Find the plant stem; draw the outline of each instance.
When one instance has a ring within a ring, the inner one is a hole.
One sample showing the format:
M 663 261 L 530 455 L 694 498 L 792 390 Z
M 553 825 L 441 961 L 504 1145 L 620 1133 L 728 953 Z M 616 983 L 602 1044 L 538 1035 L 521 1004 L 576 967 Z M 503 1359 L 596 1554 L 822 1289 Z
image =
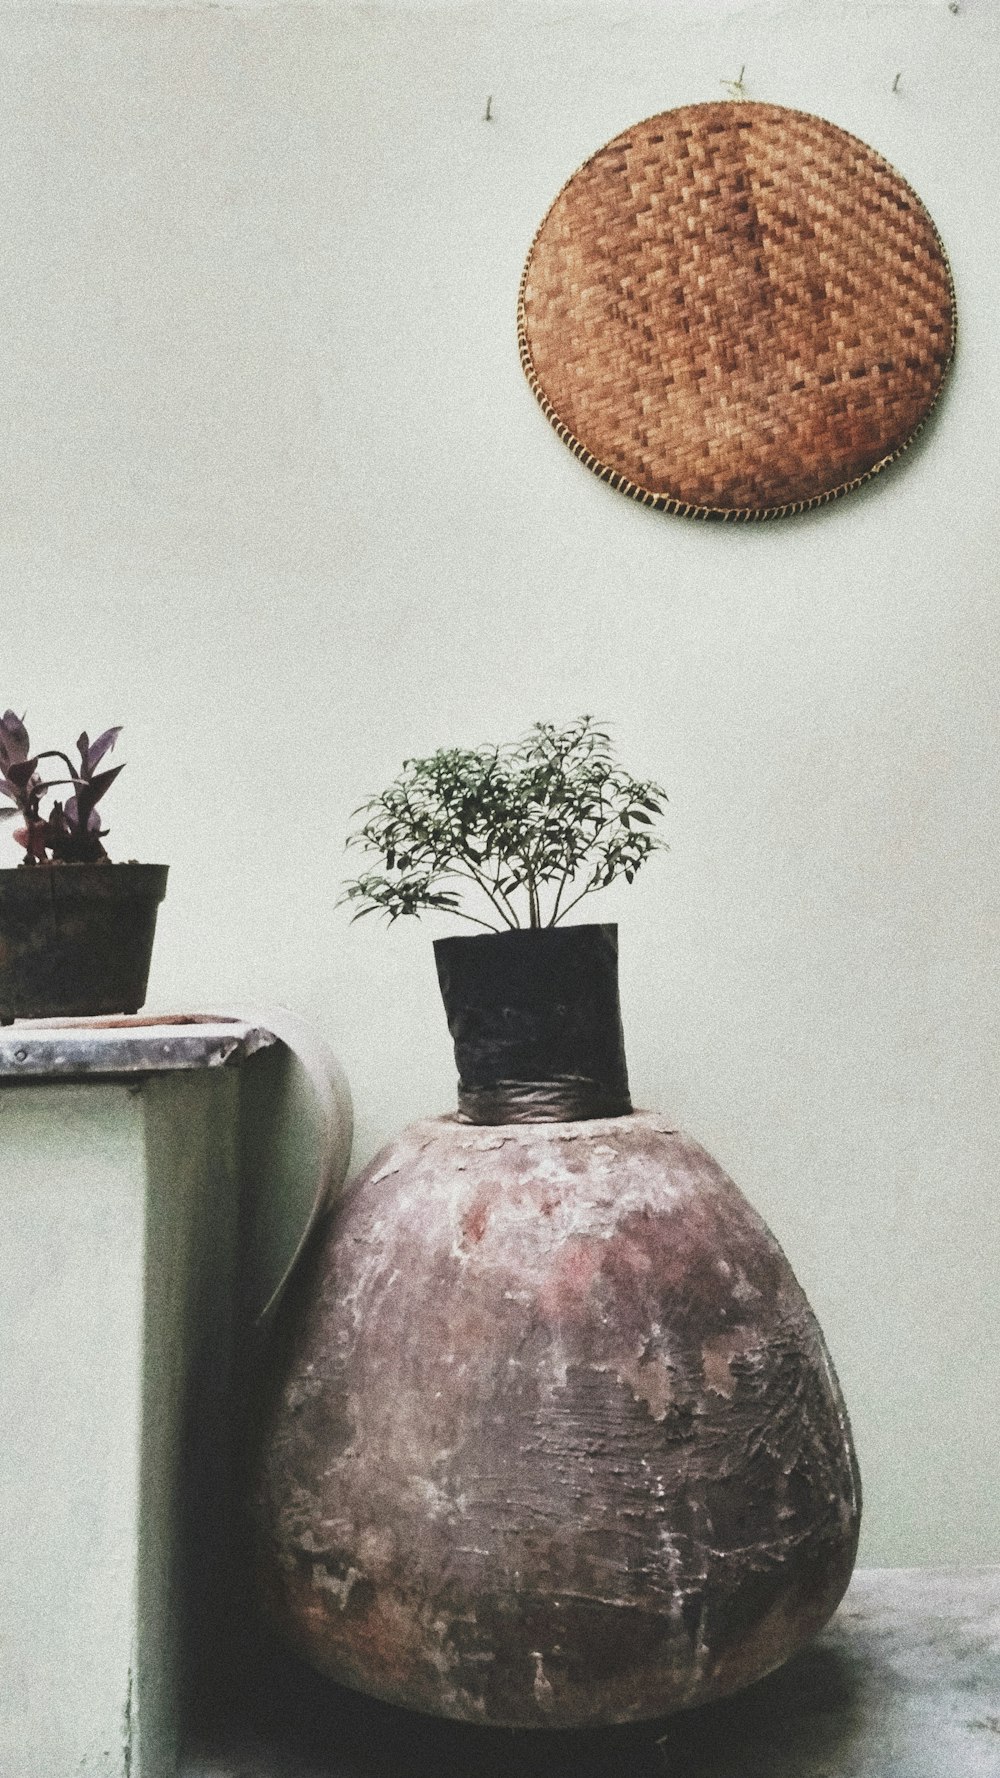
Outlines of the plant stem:
M 513 928 L 517 925 L 516 919 L 509 918 L 503 908 L 490 891 L 486 884 L 474 870 L 464 870 L 455 866 L 450 866 L 441 873 L 443 877 L 459 877 L 471 882 L 480 888 L 507 926 Z M 498 929 L 490 927 L 491 931 Z
M 560 881 L 553 908 L 550 924 L 555 926 L 559 917 L 559 910 L 563 895 L 572 878 L 572 872 L 568 869 L 564 872 Z
M 520 922 L 517 916 L 516 910 L 506 893 L 500 887 L 500 880 L 501 868 L 498 864 L 497 874 L 493 881 L 493 887 L 511 917 L 510 923 L 516 928 L 520 926 Z
M 37 760 L 52 757 L 61 759 L 70 774 L 69 781 L 78 787 L 83 782 L 75 770 L 71 762 L 65 754 L 58 750 L 45 750 L 35 756 Z M 60 784 L 65 781 L 55 781 Z
M 561 918 L 563 918 L 583 899 L 589 894 L 593 892 L 599 885 L 589 882 L 579 894 L 562 909 Z
M 457 910 L 450 910 L 450 917 L 466 920 L 481 927 L 490 932 L 497 932 L 502 930 L 502 928 L 498 928 L 490 923 L 464 912 L 456 909 Z

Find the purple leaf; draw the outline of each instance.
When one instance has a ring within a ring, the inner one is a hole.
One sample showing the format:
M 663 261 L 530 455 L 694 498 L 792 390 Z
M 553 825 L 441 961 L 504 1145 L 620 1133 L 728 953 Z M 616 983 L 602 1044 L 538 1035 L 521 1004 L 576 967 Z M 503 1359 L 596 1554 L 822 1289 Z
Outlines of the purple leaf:
M 22 790 L 26 788 L 35 772 L 38 763 L 37 759 L 13 760 L 7 767 L 6 777 L 8 782 L 18 790 Z
M 22 721 L 13 710 L 8 709 L 0 720 L 0 757 L 5 765 L 24 760 L 28 757 L 30 745 L 27 731 Z
M 96 774 L 89 782 L 87 800 L 92 808 L 100 800 L 123 769 L 125 765 L 119 765 L 105 772 Z
M 106 730 L 92 743 L 87 742 L 86 731 L 80 738 L 79 746 L 88 776 L 104 756 L 113 748 L 122 729 L 120 725 Z

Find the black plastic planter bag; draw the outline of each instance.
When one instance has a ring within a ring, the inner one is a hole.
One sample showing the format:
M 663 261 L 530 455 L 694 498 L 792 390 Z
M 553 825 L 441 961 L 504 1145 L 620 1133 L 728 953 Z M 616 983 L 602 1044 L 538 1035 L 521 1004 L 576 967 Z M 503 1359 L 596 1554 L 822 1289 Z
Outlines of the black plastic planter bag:
M 434 942 L 435 961 L 459 1073 L 459 1116 L 474 1124 L 560 1122 L 624 1115 L 631 1111 L 618 993 L 617 926 L 590 924 L 562 928 L 520 929 L 479 936 L 446 938 Z

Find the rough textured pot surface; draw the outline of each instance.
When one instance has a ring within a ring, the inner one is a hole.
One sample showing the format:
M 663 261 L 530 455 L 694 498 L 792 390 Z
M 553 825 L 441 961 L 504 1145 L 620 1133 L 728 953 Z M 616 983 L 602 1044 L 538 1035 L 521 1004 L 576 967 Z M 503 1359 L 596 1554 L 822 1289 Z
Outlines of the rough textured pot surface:
M 271 1618 L 297 1651 L 334 1679 L 399 1704 L 474 1722 L 555 1727 L 643 1719 L 727 1694 L 778 1666 L 833 1613 L 853 1569 L 859 1522 L 859 1482 L 846 1413 L 819 1327 L 775 1239 L 727 1176 L 699 1145 L 647 1112 L 623 1118 L 478 1130 L 448 1118 L 417 1123 L 379 1154 L 332 1213 L 289 1306 L 254 1487 L 257 1577 Z
M 135 1012 L 144 1003 L 159 903 L 165 894 L 168 866 L 105 862 L 98 864 L 45 865 L 0 871 L 0 1020 Z
M 625 1114 L 631 1110 L 618 990 L 617 925 L 594 923 L 446 938 L 434 942 L 436 967 L 459 1072 L 459 1113 L 467 1122 L 485 1124 L 560 1121 Z

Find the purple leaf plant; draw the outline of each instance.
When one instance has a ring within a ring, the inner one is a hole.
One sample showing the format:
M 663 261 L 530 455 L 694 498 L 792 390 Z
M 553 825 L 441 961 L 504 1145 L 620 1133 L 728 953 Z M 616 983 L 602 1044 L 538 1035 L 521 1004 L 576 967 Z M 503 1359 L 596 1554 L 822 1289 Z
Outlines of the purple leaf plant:
M 109 728 L 91 742 L 85 730 L 77 740 L 78 765 L 57 749 L 33 753 L 24 720 L 8 709 L 0 719 L 0 804 L 0 820 L 22 818 L 22 826 L 15 830 L 12 838 L 25 849 L 24 865 L 90 863 L 108 860 L 102 841 L 109 830 L 102 828 L 98 805 L 123 768 L 122 764 L 99 772 L 96 768 L 115 746 L 121 727 Z M 37 771 L 43 760 L 60 760 L 68 776 L 48 778 Z M 51 792 L 64 787 L 72 791 L 65 801 L 54 800 L 47 815 L 41 812 L 42 799 Z

